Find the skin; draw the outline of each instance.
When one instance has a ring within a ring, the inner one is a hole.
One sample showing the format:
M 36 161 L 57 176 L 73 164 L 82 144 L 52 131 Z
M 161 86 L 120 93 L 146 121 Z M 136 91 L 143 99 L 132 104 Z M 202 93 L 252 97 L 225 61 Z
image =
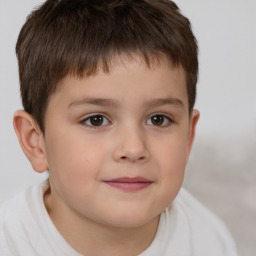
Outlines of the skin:
M 95 76 L 80 78 L 69 76 L 60 81 L 59 88 L 52 96 L 46 111 L 45 120 L 45 135 L 41 132 L 31 116 L 23 111 L 19 111 L 15 114 L 14 121 L 15 129 L 23 149 L 36 171 L 42 172 L 49 168 L 50 176 L 50 190 L 45 194 L 44 201 L 49 214 L 56 227 L 69 244 L 80 253 L 86 255 L 137 255 L 146 249 L 152 242 L 156 233 L 160 214 L 175 198 L 182 184 L 185 169 L 194 138 L 196 124 L 199 117 L 198 111 L 188 112 L 188 98 L 186 88 L 185 72 L 181 66 L 174 67 L 169 63 L 164 62 L 149 68 L 140 57 L 131 58 L 125 57 L 114 60 L 109 75 L 101 71 Z M 147 179 L 151 182 L 149 186 L 135 191 L 127 191 L 109 185 L 106 181 L 122 177 L 139 177 Z M 97 117 L 98 126 L 93 125 L 91 116 L 100 115 L 103 121 L 102 125 Z M 153 118 L 158 119 L 155 123 Z

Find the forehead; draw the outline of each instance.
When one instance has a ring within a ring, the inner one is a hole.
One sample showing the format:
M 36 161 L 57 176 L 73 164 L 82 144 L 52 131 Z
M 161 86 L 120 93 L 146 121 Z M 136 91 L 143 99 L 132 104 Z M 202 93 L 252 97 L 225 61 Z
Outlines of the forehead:
M 143 55 L 143 53 L 136 51 L 132 51 L 130 52 L 114 53 L 109 55 L 104 61 L 101 59 L 97 59 L 95 69 L 91 70 L 87 67 L 82 67 L 82 66 L 78 69 L 73 67 L 73 65 L 67 68 L 66 72 L 63 72 L 63 75 L 56 79 L 57 83 L 57 89 L 67 77 L 72 77 L 80 79 L 82 78 L 86 79 L 87 78 L 96 76 L 103 73 L 107 74 L 111 74 L 115 70 L 120 68 L 127 69 L 132 65 L 136 63 L 137 64 L 144 66 L 152 70 L 159 69 L 162 67 L 168 67 L 171 71 L 177 67 L 181 67 L 185 71 L 182 66 L 178 63 L 174 64 L 174 63 L 167 54 L 159 51 L 154 53 L 148 54 Z
M 72 75 L 68 75 L 61 80 L 58 85 L 58 89 L 55 93 L 52 98 L 62 95 L 62 99 L 70 100 L 72 102 L 79 102 L 79 100 L 83 101 L 83 98 L 101 98 L 101 99 L 114 97 L 121 101 L 126 99 L 130 99 L 134 100 L 140 96 L 145 96 L 146 100 L 144 101 L 150 100 L 155 97 L 162 98 L 169 93 L 169 96 L 174 96 L 178 98 L 181 98 L 187 108 L 187 101 L 186 78 L 185 72 L 182 66 L 176 66 L 171 63 L 166 58 L 150 59 L 149 65 L 141 55 L 124 55 L 113 58 L 110 62 L 108 73 L 101 67 L 94 75 L 80 77 Z

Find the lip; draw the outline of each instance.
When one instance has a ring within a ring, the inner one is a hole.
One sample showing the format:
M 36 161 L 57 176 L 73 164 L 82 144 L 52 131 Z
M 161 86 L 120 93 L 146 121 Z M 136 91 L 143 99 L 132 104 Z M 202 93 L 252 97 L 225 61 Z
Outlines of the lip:
M 147 179 L 143 177 L 119 177 L 121 178 L 117 178 L 104 181 L 104 183 L 108 184 L 110 186 L 121 190 L 129 192 L 138 191 L 148 187 L 149 186 L 153 183 L 152 181 Z

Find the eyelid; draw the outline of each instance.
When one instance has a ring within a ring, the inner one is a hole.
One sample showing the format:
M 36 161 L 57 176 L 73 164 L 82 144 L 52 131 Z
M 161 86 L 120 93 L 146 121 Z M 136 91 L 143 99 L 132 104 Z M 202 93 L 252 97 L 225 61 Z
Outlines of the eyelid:
M 155 113 L 154 113 L 149 116 L 148 117 L 146 123 L 147 125 L 147 121 L 151 119 L 152 117 L 160 115 L 158 116 L 162 116 L 168 120 L 168 124 L 166 125 L 162 125 L 158 126 L 153 124 L 150 124 L 151 126 L 162 127 L 162 128 L 170 126 L 170 124 L 174 123 L 173 117 L 172 119 L 169 115 L 163 113 L 157 112 Z
M 110 124 L 111 123 L 110 118 L 105 115 L 107 114 L 99 113 L 92 113 L 87 115 L 79 122 L 83 125 L 90 128 L 94 129 L 98 129 L 106 126 Z M 108 124 L 97 126 L 90 125 L 86 124 L 86 121 L 93 117 L 95 117 L 96 116 L 101 116 L 106 119 L 108 120 Z

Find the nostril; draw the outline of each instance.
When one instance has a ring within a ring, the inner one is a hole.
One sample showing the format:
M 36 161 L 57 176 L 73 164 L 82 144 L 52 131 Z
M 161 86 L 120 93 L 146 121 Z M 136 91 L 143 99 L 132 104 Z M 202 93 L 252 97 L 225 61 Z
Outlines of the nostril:
M 144 156 L 140 157 L 136 159 L 134 159 L 130 157 L 125 156 L 121 156 L 120 158 L 121 160 L 125 160 L 130 159 L 132 161 L 136 160 L 135 161 L 137 160 L 138 161 L 143 161 L 147 158 Z

